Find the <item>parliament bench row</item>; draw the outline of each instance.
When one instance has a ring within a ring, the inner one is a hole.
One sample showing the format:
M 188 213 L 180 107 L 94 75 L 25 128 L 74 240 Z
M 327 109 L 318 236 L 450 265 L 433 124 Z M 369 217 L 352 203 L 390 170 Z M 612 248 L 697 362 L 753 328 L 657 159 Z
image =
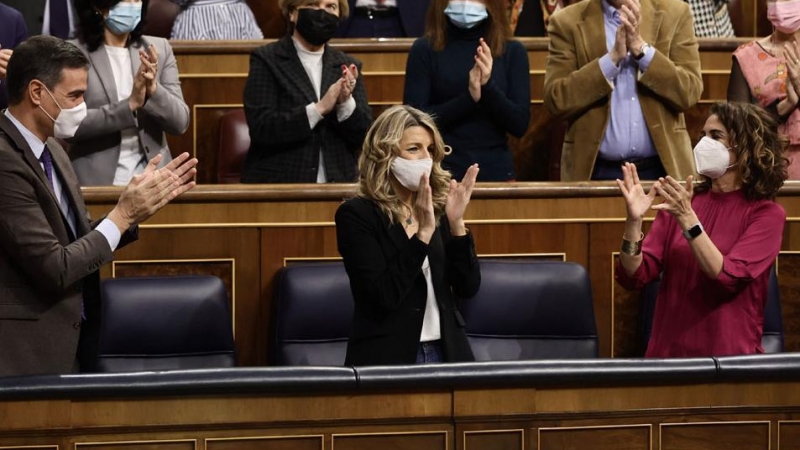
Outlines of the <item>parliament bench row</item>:
M 476 297 L 460 302 L 467 335 L 477 361 L 494 361 L 598 358 L 598 341 L 590 282 L 584 267 L 574 263 L 486 259 L 481 261 L 481 287 Z M 97 370 L 104 372 L 232 367 L 236 364 L 232 328 L 227 295 L 222 282 L 217 277 L 156 277 L 152 278 L 124 278 L 108 280 L 103 283 L 104 305 Z M 270 366 L 343 366 L 354 305 L 347 275 L 341 262 L 289 265 L 279 272 L 272 300 L 272 323 L 270 327 Z M 783 351 L 783 334 L 776 274 L 772 268 L 769 300 L 766 309 L 762 345 L 768 354 Z M 640 321 L 643 353 L 649 334 L 658 286 L 654 282 L 643 293 L 643 313 Z

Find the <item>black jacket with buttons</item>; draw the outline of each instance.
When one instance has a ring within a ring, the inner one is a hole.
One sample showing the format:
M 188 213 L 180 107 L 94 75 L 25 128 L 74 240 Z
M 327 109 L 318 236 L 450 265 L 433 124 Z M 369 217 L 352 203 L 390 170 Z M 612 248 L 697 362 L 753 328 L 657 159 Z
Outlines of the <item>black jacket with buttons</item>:
M 480 285 L 480 270 L 471 234 L 461 237 L 451 236 L 447 217 L 442 218 L 429 244 L 422 243 L 415 235 L 409 238 L 401 224 L 390 224 L 389 219 L 373 201 L 356 198 L 344 202 L 337 211 L 336 218 L 338 249 L 343 258 L 355 302 L 354 317 L 347 348 L 346 365 L 415 364 L 427 299 L 427 284 L 421 269 L 426 255 L 429 259 L 432 280 L 440 315 L 441 338 L 445 362 L 470 361 L 474 359 L 464 331 L 464 321 L 458 309 L 458 298 L 464 299 L 476 295 Z

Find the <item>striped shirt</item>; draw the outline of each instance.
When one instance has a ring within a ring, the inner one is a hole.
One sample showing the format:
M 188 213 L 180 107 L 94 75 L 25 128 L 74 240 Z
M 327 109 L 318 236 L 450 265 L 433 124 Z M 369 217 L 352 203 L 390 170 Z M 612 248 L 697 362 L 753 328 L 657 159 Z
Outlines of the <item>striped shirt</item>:
M 170 39 L 183 40 L 240 40 L 263 39 L 263 34 L 256 22 L 254 15 L 244 0 L 195 0 L 189 2 L 185 9 L 179 14 L 174 23 Z

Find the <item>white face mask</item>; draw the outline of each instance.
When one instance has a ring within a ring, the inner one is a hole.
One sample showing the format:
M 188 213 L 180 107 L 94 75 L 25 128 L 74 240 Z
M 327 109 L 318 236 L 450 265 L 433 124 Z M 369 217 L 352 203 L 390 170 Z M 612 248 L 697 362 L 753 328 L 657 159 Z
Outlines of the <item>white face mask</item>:
M 718 178 L 724 174 L 728 168 L 735 164 L 730 164 L 730 154 L 727 147 L 722 143 L 707 136 L 704 136 L 693 149 L 697 171 L 701 174 L 713 179 Z
M 413 192 L 418 191 L 421 178 L 423 174 L 430 174 L 432 168 L 433 160 L 429 158 L 427 159 L 409 160 L 398 156 L 392 161 L 391 170 L 393 174 L 401 184 L 407 189 Z
M 85 101 L 72 108 L 68 109 L 61 108 L 51 92 L 45 85 L 45 89 L 59 108 L 60 112 L 57 118 L 53 118 L 40 104 L 39 107 L 54 123 L 54 135 L 56 138 L 67 139 L 72 138 L 75 134 L 78 128 L 87 115 L 87 107 Z

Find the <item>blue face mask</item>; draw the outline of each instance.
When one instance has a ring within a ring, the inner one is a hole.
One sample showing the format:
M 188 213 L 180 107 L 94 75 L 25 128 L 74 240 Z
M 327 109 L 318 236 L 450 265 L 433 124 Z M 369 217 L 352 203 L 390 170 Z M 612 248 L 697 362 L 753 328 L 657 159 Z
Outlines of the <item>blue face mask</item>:
M 445 9 L 444 12 L 450 19 L 453 24 L 461 28 L 468 29 L 473 27 L 487 19 L 488 15 L 485 5 L 467 0 L 465 1 L 451 1 Z
M 106 26 L 115 34 L 119 35 L 132 32 L 141 21 L 142 9 L 142 2 L 133 3 L 127 2 L 120 2 L 111 8 L 105 22 Z

